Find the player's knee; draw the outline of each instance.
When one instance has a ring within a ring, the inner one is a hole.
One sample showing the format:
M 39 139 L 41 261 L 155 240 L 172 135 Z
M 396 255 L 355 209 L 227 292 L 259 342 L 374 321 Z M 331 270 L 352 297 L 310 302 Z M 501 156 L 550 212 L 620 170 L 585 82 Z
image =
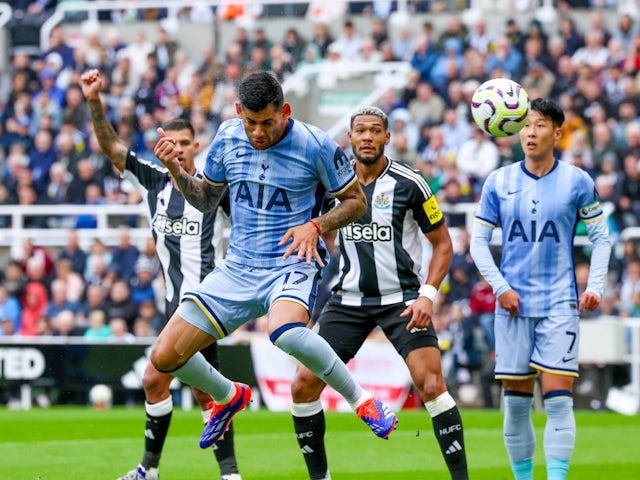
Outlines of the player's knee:
M 178 368 L 177 360 L 172 356 L 163 351 L 163 349 L 156 346 L 153 349 L 150 356 L 150 360 L 155 369 L 162 373 L 170 373 Z
M 423 401 L 428 401 L 434 399 L 446 390 L 446 386 L 442 375 L 438 375 L 430 373 L 424 377 L 420 383 L 415 385 L 419 388 L 421 397 Z
M 145 371 L 142 378 L 142 385 L 148 399 L 151 398 L 164 397 L 169 388 L 170 383 L 173 378 L 172 376 L 165 373 L 160 372 L 150 364 L 148 368 Z
M 318 399 L 325 385 L 321 380 L 305 367 L 299 367 L 291 384 L 291 392 L 293 403 L 306 403 L 314 401 Z

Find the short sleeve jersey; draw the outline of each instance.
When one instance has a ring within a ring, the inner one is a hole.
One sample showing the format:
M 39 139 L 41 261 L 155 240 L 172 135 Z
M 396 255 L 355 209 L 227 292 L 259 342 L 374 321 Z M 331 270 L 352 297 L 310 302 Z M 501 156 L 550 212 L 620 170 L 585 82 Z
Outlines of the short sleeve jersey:
M 255 149 L 250 143 L 240 119 L 224 121 L 210 147 L 204 171 L 205 179 L 214 185 L 228 183 L 232 224 L 226 259 L 251 266 L 268 268 L 299 262 L 295 255 L 283 262 L 282 257 L 289 245 L 277 245 L 288 229 L 307 222 L 319 212 L 324 192 L 339 195 L 357 181 L 353 167 L 343 151 L 326 133 L 315 127 L 291 118 L 282 139 L 266 150 Z M 319 251 L 326 259 L 327 251 L 323 241 L 319 240 Z
M 475 221 L 493 228 L 502 226 L 502 253 L 500 269 L 507 282 L 520 296 L 520 316 L 543 317 L 552 314 L 577 314 L 577 290 L 574 267 L 573 242 L 578 222 L 582 220 L 586 223 L 602 220 L 604 216 L 594 182 L 585 171 L 557 160 L 552 170 L 543 177 L 537 177 L 526 170 L 524 162 L 519 162 L 493 171 L 484 183 L 479 208 Z M 507 313 L 498 306 L 498 313 Z

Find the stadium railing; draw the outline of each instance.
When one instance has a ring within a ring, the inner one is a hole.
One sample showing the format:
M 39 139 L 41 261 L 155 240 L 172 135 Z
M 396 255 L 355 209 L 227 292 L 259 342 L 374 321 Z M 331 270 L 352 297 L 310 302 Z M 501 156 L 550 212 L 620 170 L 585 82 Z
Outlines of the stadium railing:
M 100 238 L 108 247 L 117 245 L 119 226 L 124 223 L 123 219 L 135 218 L 137 224 L 131 228 L 131 237 L 136 245 L 142 247 L 150 235 L 148 213 L 145 205 L 140 203 L 132 205 L 32 205 L 28 206 L 0 205 L 0 217 L 10 222 L 10 227 L 0 229 L 0 248 L 9 248 L 13 256 L 20 256 L 24 238 L 32 239 L 42 246 L 51 247 L 61 247 L 66 245 L 69 229 L 74 227 L 76 217 L 83 215 L 95 216 L 97 228 L 84 228 L 78 230 L 82 247 L 87 249 L 93 239 Z M 461 203 L 457 204 L 440 204 L 444 214 L 464 214 L 467 231 L 471 231 L 474 217 L 477 209 L 477 203 Z M 29 228 L 25 226 L 28 218 L 35 216 L 44 216 L 54 225 L 50 228 Z M 622 232 L 621 238 L 640 238 L 640 227 L 628 229 Z M 576 245 L 585 246 L 589 244 L 588 239 L 582 236 L 576 236 Z M 606 202 L 603 206 L 606 215 L 611 215 L 615 206 Z M 497 245 L 501 239 L 501 231 L 497 229 L 492 242 Z M 452 236 L 456 234 L 453 228 Z M 227 230 L 224 236 L 228 236 Z

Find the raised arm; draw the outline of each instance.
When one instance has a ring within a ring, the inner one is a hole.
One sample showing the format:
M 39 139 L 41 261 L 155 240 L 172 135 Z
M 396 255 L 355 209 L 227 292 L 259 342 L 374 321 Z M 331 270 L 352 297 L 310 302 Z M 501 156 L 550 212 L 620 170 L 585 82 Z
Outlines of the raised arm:
M 100 93 L 103 87 L 102 79 L 99 71 L 95 69 L 85 72 L 81 77 L 81 87 L 88 105 L 96 137 L 103 152 L 117 168 L 120 172 L 124 172 L 126 165 L 126 159 L 128 148 L 118 137 L 106 116 L 102 102 L 100 98 Z
M 177 186 L 187 201 L 201 212 L 213 211 L 217 208 L 221 199 L 227 190 L 227 185 L 213 185 L 208 183 L 201 178 L 191 175 L 180 165 L 179 156 L 180 152 L 176 145 L 175 139 L 168 137 L 162 128 L 157 128 L 159 139 L 154 149 L 154 153 L 169 171 L 173 178 Z

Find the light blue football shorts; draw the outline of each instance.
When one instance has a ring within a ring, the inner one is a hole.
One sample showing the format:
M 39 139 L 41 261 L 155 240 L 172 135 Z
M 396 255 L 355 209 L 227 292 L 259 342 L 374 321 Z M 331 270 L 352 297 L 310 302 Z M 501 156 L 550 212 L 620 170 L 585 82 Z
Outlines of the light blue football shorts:
M 196 288 L 184 294 L 177 313 L 188 322 L 218 339 L 224 338 L 245 323 L 266 314 L 274 302 L 281 300 L 286 300 L 298 303 L 311 312 L 315 304 L 317 285 L 321 277 L 321 270 L 315 262 L 310 265 L 302 262 L 275 268 L 250 267 L 225 260 L 210 273 L 205 278 Z
M 496 314 L 495 319 L 496 353 L 495 379 L 522 379 L 534 377 L 538 371 L 577 377 L 579 368 L 578 355 L 579 333 L 579 315 L 562 315 L 546 317 L 515 317 Z

